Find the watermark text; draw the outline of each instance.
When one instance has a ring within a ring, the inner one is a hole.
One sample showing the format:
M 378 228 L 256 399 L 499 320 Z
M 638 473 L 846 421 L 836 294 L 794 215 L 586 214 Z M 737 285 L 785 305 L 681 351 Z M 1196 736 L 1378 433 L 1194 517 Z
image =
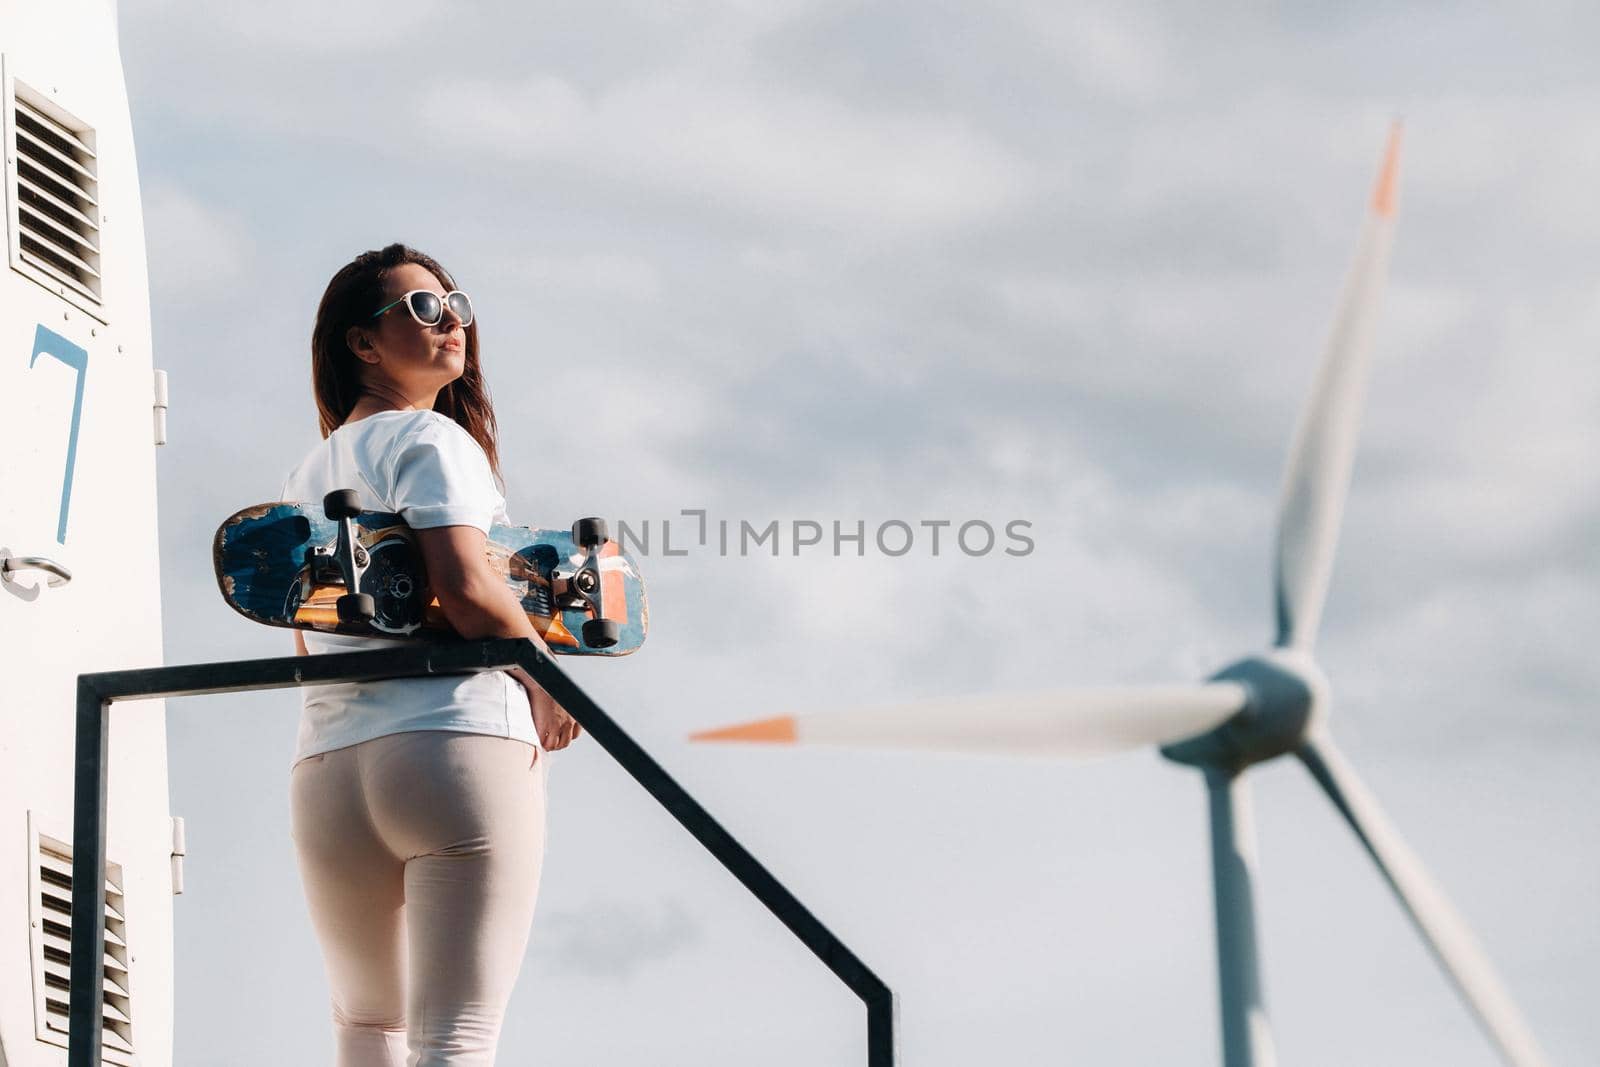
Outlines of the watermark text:
M 677 519 L 617 520 L 611 535 L 622 550 L 641 556 L 681 557 L 700 552 L 714 552 L 720 556 L 790 555 L 877 556 L 896 558 L 912 554 L 981 557 L 996 554 L 1017 557 L 1029 556 L 1035 549 L 1031 521 L 1016 518 L 998 524 L 982 519 L 955 520 L 949 519 L 891 519 L 870 523 L 866 520 L 773 519 L 763 522 L 744 519 L 711 519 L 703 509 L 683 509 Z

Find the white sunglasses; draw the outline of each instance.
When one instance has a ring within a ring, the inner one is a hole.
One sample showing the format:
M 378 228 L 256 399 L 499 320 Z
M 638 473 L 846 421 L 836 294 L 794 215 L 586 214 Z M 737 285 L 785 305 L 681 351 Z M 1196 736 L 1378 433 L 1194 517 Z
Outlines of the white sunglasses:
M 403 302 L 413 319 L 423 326 L 435 326 L 441 321 L 446 306 L 460 320 L 463 327 L 470 325 L 473 319 L 473 308 L 469 297 L 463 291 L 453 290 L 441 296 L 431 290 L 417 289 L 406 292 L 399 298 L 375 312 L 370 318 L 376 318 Z

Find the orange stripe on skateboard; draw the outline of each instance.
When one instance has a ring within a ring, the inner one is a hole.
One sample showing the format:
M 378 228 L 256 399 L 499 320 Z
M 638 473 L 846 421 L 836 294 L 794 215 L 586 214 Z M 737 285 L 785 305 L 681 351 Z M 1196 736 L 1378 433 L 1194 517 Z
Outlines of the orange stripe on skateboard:
M 557 615 L 550 617 L 529 613 L 528 617 L 547 644 L 576 648 L 579 642 L 565 625 L 558 611 Z
M 311 596 L 297 608 L 293 621 L 297 623 L 315 627 L 334 627 L 338 626 L 337 599 L 344 594 L 344 587 L 317 586 L 312 589 Z
M 601 589 L 605 611 L 604 617 L 625 625 L 628 621 L 628 610 L 624 573 L 619 569 L 602 569 L 600 573 L 601 577 Z M 598 554 L 598 558 L 603 559 L 620 555 L 620 547 L 616 541 L 607 541 Z

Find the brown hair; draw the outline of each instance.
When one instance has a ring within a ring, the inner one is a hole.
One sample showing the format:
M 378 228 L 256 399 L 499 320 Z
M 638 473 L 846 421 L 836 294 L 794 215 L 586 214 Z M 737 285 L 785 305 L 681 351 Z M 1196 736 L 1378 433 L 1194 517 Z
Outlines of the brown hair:
M 363 392 L 359 373 L 361 362 L 348 347 L 347 334 L 351 326 L 365 325 L 383 301 L 387 272 L 405 263 L 415 263 L 429 270 L 446 289 L 456 288 L 451 275 L 433 258 L 399 242 L 379 250 L 363 252 L 333 275 L 320 302 L 312 335 L 312 382 L 323 438 L 343 423 Z M 465 328 L 464 373 L 439 392 L 433 409 L 455 421 L 482 447 L 497 481 L 502 483 L 497 446 L 497 425 L 487 385 L 482 376 L 478 356 L 478 327 L 476 319 Z

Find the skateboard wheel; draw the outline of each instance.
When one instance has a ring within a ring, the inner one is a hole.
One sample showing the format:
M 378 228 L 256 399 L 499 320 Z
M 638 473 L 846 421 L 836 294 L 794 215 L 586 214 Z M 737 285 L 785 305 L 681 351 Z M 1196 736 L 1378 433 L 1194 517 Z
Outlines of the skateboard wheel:
M 572 538 L 579 547 L 586 549 L 604 544 L 609 538 L 607 523 L 603 518 L 587 517 L 577 520 L 572 527 Z
M 336 602 L 337 615 L 340 623 L 368 623 L 376 616 L 376 600 L 371 594 L 356 593 L 341 595 Z
M 349 489 L 332 491 L 324 497 L 323 504 L 325 515 L 330 521 L 337 521 L 347 518 L 355 518 L 361 513 L 362 503 L 360 495 L 357 491 Z
M 591 648 L 608 648 L 617 644 L 620 637 L 620 629 L 618 623 L 611 619 L 588 619 L 583 624 L 581 630 L 584 643 Z

